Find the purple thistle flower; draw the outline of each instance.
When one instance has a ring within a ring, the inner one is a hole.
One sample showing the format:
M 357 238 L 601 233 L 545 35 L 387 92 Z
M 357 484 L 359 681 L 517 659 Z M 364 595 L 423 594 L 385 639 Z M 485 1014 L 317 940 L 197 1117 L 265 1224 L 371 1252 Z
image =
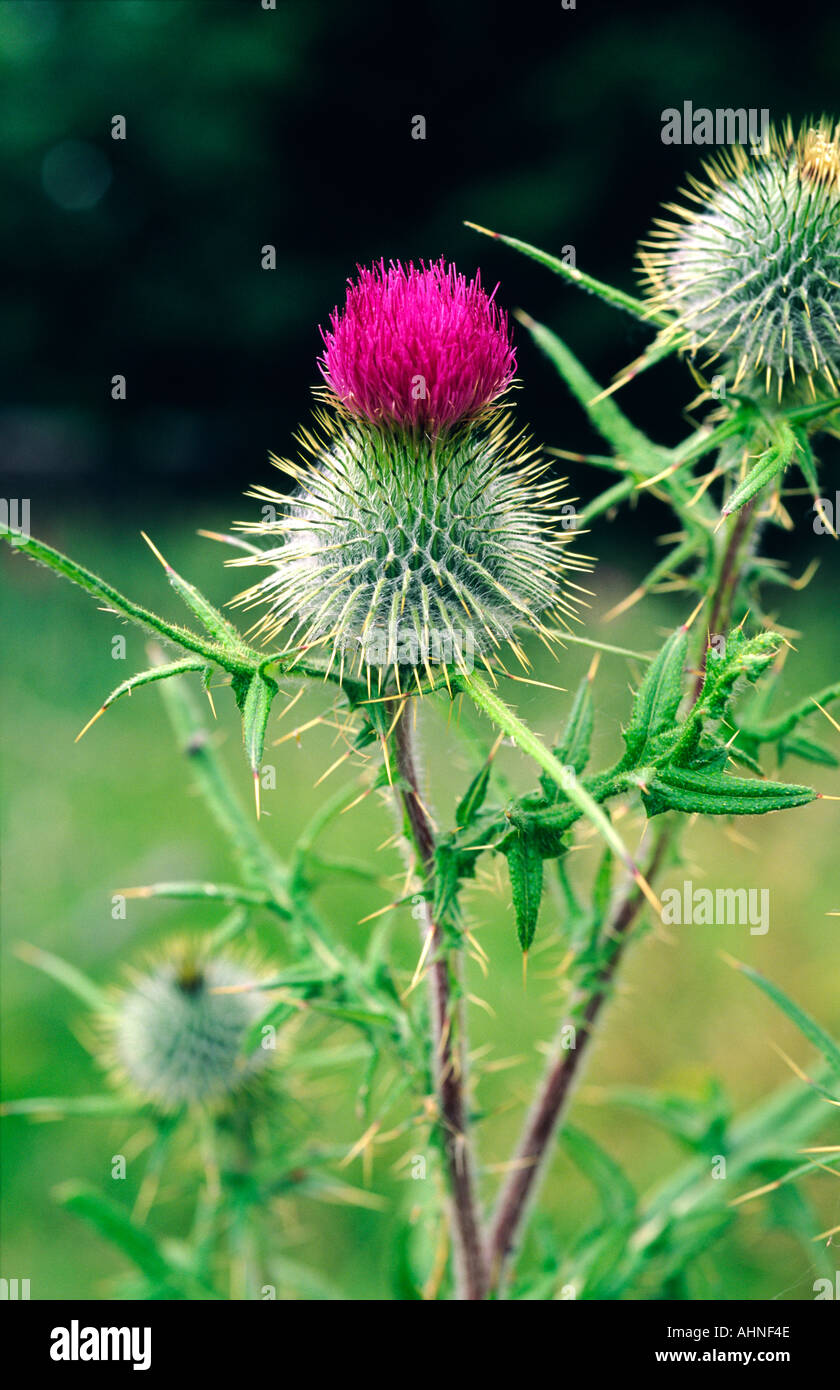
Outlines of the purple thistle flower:
M 481 287 L 480 272 L 469 282 L 442 258 L 428 266 L 381 261 L 370 268 L 359 267 L 356 281 L 349 280 L 345 304 L 332 312 L 328 331 L 320 330 L 326 348 L 318 363 L 327 385 L 348 411 L 375 423 L 438 432 L 476 415 L 506 390 L 515 375 L 516 361 L 506 315 Z

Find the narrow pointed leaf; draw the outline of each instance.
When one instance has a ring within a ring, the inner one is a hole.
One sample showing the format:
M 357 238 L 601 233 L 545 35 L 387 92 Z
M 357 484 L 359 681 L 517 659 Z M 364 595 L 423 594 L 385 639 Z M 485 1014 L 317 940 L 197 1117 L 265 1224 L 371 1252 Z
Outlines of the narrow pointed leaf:
M 819 1024 L 776 985 L 752 967 L 740 962 L 736 962 L 737 969 L 767 995 L 785 1014 L 795 1025 L 812 1046 L 820 1052 L 833 1072 L 840 1078 L 840 1045 Z
M 258 673 L 251 681 L 244 702 L 242 711 L 243 723 L 243 741 L 250 768 L 255 778 L 259 776 L 264 748 L 266 729 L 273 700 L 278 691 L 277 682 Z
M 682 696 L 684 671 L 687 655 L 687 630 L 680 626 L 667 640 L 647 670 L 635 699 L 630 722 L 623 732 L 628 761 L 635 766 L 643 760 L 649 742 L 673 725 Z
M 231 622 L 209 602 L 195 586 L 180 575 L 164 558 L 145 534 L 141 533 L 155 555 L 163 566 L 170 584 L 179 596 L 197 617 L 211 636 L 222 645 L 229 646 L 243 654 L 247 653 L 248 649 L 241 635 Z
M 667 315 L 655 312 L 643 301 L 597 279 L 562 260 L 522 240 L 484 228 L 466 221 L 467 226 L 524 254 L 574 284 L 614 307 L 620 308 L 645 323 L 663 325 L 670 321 Z
M 253 660 L 247 661 L 226 651 L 221 645 L 207 640 L 185 628 L 171 624 L 149 610 L 127 598 L 112 586 L 85 568 L 44 543 L 32 537 L 25 538 L 0 523 L 0 537 L 9 541 L 15 549 L 24 552 L 37 562 L 44 564 L 106 604 L 154 634 L 166 638 L 182 648 L 203 655 L 209 660 L 230 670 L 253 669 Z
M 22 960 L 51 977 L 96 1012 L 108 1013 L 112 1006 L 107 994 L 77 968 L 56 955 L 26 943 L 20 943 L 17 948 L 17 953 Z
M 641 473 L 651 476 L 669 462 L 670 454 L 653 443 L 631 423 L 610 397 L 595 399 L 602 396 L 600 387 L 561 339 L 547 327 L 527 317 L 522 319 L 537 344 L 553 363 L 597 430 L 627 462 Z M 628 490 L 632 490 L 634 483 L 630 480 Z
M 741 483 L 737 485 L 728 498 L 723 509 L 723 515 L 730 515 L 742 507 L 777 476 L 781 474 L 790 462 L 797 447 L 796 435 L 786 422 L 780 421 L 777 425 L 776 439 L 759 457 Z
M 489 784 L 490 770 L 489 760 L 474 777 L 466 793 L 456 808 L 455 823 L 459 830 L 465 830 L 473 824 L 484 802 Z
M 518 941 L 523 952 L 528 952 L 535 935 L 543 886 L 543 870 L 542 857 L 531 835 L 519 833 L 512 837 L 506 849 L 507 860 Z

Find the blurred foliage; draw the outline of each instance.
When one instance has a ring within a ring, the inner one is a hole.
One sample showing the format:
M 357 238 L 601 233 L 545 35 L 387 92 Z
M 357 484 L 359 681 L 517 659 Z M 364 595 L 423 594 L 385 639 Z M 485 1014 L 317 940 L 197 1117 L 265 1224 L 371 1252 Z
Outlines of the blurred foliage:
M 212 925 L 203 903 L 130 900 L 126 921 L 111 918 L 111 894 L 130 884 L 183 878 L 236 880 L 236 867 L 173 754 L 169 725 L 154 687 L 119 703 L 74 747 L 72 739 L 115 682 L 111 635 L 126 634 L 128 663 L 143 663 L 143 639 L 20 555 L 6 562 L 7 697 L 18 711 L 16 744 L 7 757 L 7 785 L 17 789 L 6 810 L 5 938 L 8 950 L 18 936 L 69 958 L 103 985 L 121 978 L 125 960 L 175 932 Z M 619 1160 L 644 1205 L 679 1201 L 680 1188 L 664 1187 L 688 1136 L 715 1144 L 715 1116 L 759 1101 L 791 1076 L 776 1047 L 813 1075 L 813 1054 L 792 1024 L 718 959 L 719 948 L 753 964 L 831 1027 L 836 1015 L 835 980 L 826 967 L 826 912 L 837 909 L 832 893 L 834 808 L 822 803 L 721 839 L 719 826 L 697 825 L 686 841 L 686 867 L 671 870 L 669 881 L 692 875 L 714 855 L 718 883 L 754 882 L 771 889 L 772 925 L 764 938 L 736 926 L 678 929 L 677 944 L 651 937 L 632 957 L 577 1104 L 574 1125 Z M 72 1215 L 108 1222 L 90 1191 L 130 1209 L 140 1193 L 150 1131 L 138 1120 L 74 1117 L 56 1125 L 6 1121 L 5 1261 L 30 1272 L 35 1297 L 97 1296 L 139 1289 L 122 1281 L 126 1263 Z M 372 1175 L 360 1156 L 339 1172 L 348 1183 L 383 1200 L 382 1208 L 302 1200 L 276 1224 L 280 1296 L 334 1297 L 336 1288 L 352 1288 L 354 1297 L 407 1297 L 416 1269 L 430 1267 L 436 1227 L 424 1207 L 437 1180 L 435 1162 L 418 1136 L 375 1149 Z M 488 1049 L 479 1087 L 484 1152 L 509 1147 L 556 1003 L 556 972 L 565 950 L 559 910 L 548 897 L 524 992 L 517 944 L 511 928 L 509 890 L 490 862 L 467 896 L 467 919 L 491 959 L 488 979 L 471 963 L 469 985 L 495 1012 L 473 1011 L 473 1046 Z M 774 1196 L 748 1203 L 728 1228 L 699 1207 L 686 1292 L 693 1297 L 809 1298 L 826 1259 L 808 1240 L 837 1223 L 831 1180 L 818 1172 L 797 1184 L 814 1204 L 799 1245 Z M 84 1095 L 102 1089 L 96 1066 L 72 1037 L 88 1038 L 78 1005 L 22 963 L 6 959 L 6 1095 Z M 323 1020 L 282 1072 L 284 1143 L 293 1148 L 309 1136 L 333 1168 L 365 1131 L 356 1100 L 366 1074 L 365 1052 Z M 606 1258 L 582 1236 L 598 1219 L 598 1153 L 561 1146 L 544 1191 L 543 1212 L 530 1241 L 521 1296 L 543 1298 L 571 1277 L 551 1253 L 560 1241 L 581 1258 Z M 278 789 L 263 791 L 264 833 L 277 852 L 288 857 L 302 823 L 323 803 L 316 778 L 334 761 L 333 731 L 321 727 L 272 749 Z M 151 592 L 161 571 L 130 525 L 116 532 L 102 513 L 88 512 L 59 527 L 58 542 L 86 533 L 85 558 L 133 592 Z M 381 853 L 381 885 L 346 877 L 319 882 L 317 907 L 354 949 L 364 949 L 377 924 L 355 925 L 387 901 L 404 877 L 393 849 Z M 838 642 L 819 577 L 805 596 L 786 596 L 783 611 L 817 633 L 781 675 L 782 707 L 829 678 Z M 436 750 L 430 792 L 436 807 L 452 807 L 475 765 L 444 713 L 427 706 L 426 739 Z M 154 531 L 162 550 L 220 603 L 231 589 L 214 545 L 187 536 L 175 520 Z M 390 809 L 370 797 L 332 825 L 321 852 L 350 862 L 391 834 Z M 627 705 L 625 661 L 606 656 L 595 688 L 594 756 L 603 760 L 621 752 L 616 725 Z M 157 1239 L 189 1235 L 192 1197 L 174 1175 L 195 1161 L 174 1150 L 147 1227 Z M 251 793 L 232 701 L 216 696 L 219 721 L 212 740 L 245 806 Z M 613 637 L 596 619 L 640 574 L 639 557 L 611 552 L 603 563 L 593 633 Z M 532 687 L 526 704 L 534 725 L 555 737 L 571 697 Z M 416 928 L 403 908 L 391 926 L 393 961 L 409 975 L 416 962 Z M 613 1088 L 640 1088 L 673 1116 L 673 1138 L 627 1107 L 635 1097 Z M 498 755 L 512 789 L 527 790 L 532 780 L 512 749 Z M 562 681 L 571 691 L 590 663 L 584 649 L 562 656 Z M 301 726 L 325 707 L 317 686 L 301 697 L 289 719 Z M 679 605 L 654 596 L 646 611 L 664 631 L 679 617 Z M 624 618 L 621 637 L 643 649 L 647 625 L 634 613 Z M 412 1183 L 405 1155 L 431 1158 L 431 1183 Z M 172 620 L 180 618 L 177 597 L 158 584 L 156 607 Z M 109 1179 L 115 1152 L 129 1155 L 126 1184 Z M 398 1214 L 407 1204 L 417 1212 L 409 1249 Z M 765 1166 L 743 1188 L 782 1176 L 783 1165 Z M 809 1088 L 794 1082 L 798 1120 L 804 1122 Z M 56 678 L 30 698 L 36 671 L 47 667 Z M 214 529 L 226 522 L 217 508 L 192 519 Z M 703 1167 L 684 1170 L 684 1194 L 693 1191 Z M 659 1240 L 652 1269 L 666 1269 L 668 1245 Z M 709 1090 L 711 1076 L 720 1076 L 728 1098 L 724 1103 Z M 317 1060 L 327 1041 L 347 1056 Z M 544 660 L 536 673 L 551 681 L 558 671 Z M 261 938 L 274 949 L 275 931 L 263 923 Z M 790 874 L 790 863 L 808 864 L 808 873 Z M 652 1296 L 642 1280 L 631 1296 Z M 744 833 L 761 848 L 749 854 Z M 330 1271 L 321 1285 L 311 1271 Z

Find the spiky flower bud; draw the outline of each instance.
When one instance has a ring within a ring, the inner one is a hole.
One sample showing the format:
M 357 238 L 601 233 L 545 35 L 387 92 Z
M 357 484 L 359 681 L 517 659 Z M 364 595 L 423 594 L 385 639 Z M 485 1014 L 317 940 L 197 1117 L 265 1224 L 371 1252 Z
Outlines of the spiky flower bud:
M 653 305 L 677 316 L 665 335 L 687 334 L 692 353 L 707 351 L 709 360 L 722 359 L 728 369 L 730 389 L 773 397 L 820 399 L 837 394 L 840 377 L 840 127 L 825 119 L 794 134 L 790 124 L 781 132 L 770 132 L 762 148 L 751 152 L 739 145 L 705 166 L 706 180 L 690 179 L 691 208 L 668 206 L 681 220 L 660 222 L 640 254 Z
M 121 992 L 109 1023 L 109 1057 L 119 1078 L 129 1083 L 143 1098 L 167 1112 L 185 1105 L 218 1103 L 244 1085 L 265 1061 L 267 1054 L 259 1049 L 249 1057 L 243 1056 L 242 1045 L 247 1030 L 266 1010 L 265 996 L 252 986 L 259 977 L 252 966 L 221 954 L 204 960 L 192 946 L 178 944 L 162 959 L 134 975 L 130 986 Z
M 324 644 L 334 660 L 406 673 L 447 665 L 469 670 L 477 654 L 486 663 L 508 644 L 519 654 L 516 630 L 529 628 L 549 640 L 548 622 L 563 622 L 572 612 L 567 571 L 588 566 L 583 558 L 567 556 L 575 518 L 560 504 L 559 489 L 497 402 L 512 378 L 515 362 L 505 319 L 477 280 L 469 284 L 442 261 L 430 267 L 375 266 L 349 288 L 344 314 L 334 313 L 321 366 L 330 388 L 317 433 L 303 432 L 298 440 L 309 458 L 302 464 L 273 459 L 297 484 L 292 498 L 260 486 L 250 494 L 271 504 L 271 520 L 241 525 L 270 543 L 260 556 L 233 563 L 266 565 L 270 573 L 238 599 L 246 605 L 269 605 L 257 630 L 270 640 L 289 624 L 289 645 Z

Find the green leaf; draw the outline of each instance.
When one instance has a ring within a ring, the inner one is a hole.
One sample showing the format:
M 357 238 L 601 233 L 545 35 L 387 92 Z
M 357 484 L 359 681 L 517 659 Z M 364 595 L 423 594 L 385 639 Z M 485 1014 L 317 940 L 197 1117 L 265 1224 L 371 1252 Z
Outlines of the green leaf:
M 774 742 L 789 734 L 805 719 L 819 712 L 818 706 L 824 707 L 840 699 L 840 681 L 820 690 L 816 696 L 809 696 L 775 718 L 762 719 L 767 704 L 758 695 L 750 710 L 736 720 L 737 726 L 748 738 L 758 743 Z
M 341 1021 L 367 1027 L 384 1027 L 393 1028 L 394 1020 L 386 1013 L 349 1006 L 328 1003 L 321 1001 L 309 1001 L 308 1007 L 316 1012 L 321 1013 Z
M 241 635 L 229 620 L 210 603 L 198 589 L 174 570 L 160 553 L 145 533 L 141 532 L 143 538 L 163 567 L 172 587 L 191 610 L 214 639 L 224 646 L 229 646 L 244 655 L 248 656 L 248 648 Z
M 197 714 L 196 702 L 187 682 L 178 679 L 160 685 L 160 692 L 181 749 L 187 758 L 201 794 L 223 834 L 233 847 L 251 891 L 256 891 L 261 902 L 267 889 L 270 895 L 270 905 L 288 917 L 293 916 L 289 895 L 289 873 L 260 837 L 253 817 L 246 814 L 215 751 L 206 727 Z
M 631 1109 L 678 1137 L 691 1148 L 704 1153 L 726 1153 L 728 1145 L 726 1132 L 730 1114 L 729 1106 L 718 1082 L 712 1081 L 707 1085 L 706 1094 L 696 1099 L 668 1093 L 662 1093 L 641 1087 L 625 1086 L 607 1088 L 603 1098 L 606 1103 Z
M 621 1168 L 592 1138 L 572 1125 L 566 1125 L 559 1138 L 575 1163 L 593 1183 L 601 1202 L 605 1221 L 610 1224 L 625 1225 L 633 1221 L 637 1202 L 636 1192 Z
M 806 786 L 730 776 L 721 772 L 704 772 L 668 765 L 656 774 L 642 789 L 642 799 L 648 816 L 652 817 L 668 810 L 717 815 L 755 815 L 805 805 L 814 800 L 818 793 Z
M 264 907 L 287 918 L 292 915 L 290 907 L 278 902 L 265 890 L 245 888 L 239 885 L 195 882 L 162 882 L 124 890 L 125 896 L 136 898 L 164 898 L 186 901 L 220 901 L 226 904 L 239 904 L 249 907 Z
M 251 680 L 244 698 L 242 707 L 243 729 L 243 741 L 250 768 L 254 778 L 257 813 L 259 816 L 259 780 L 267 725 L 272 703 L 278 691 L 278 686 L 275 681 L 258 673 Z
M 59 1188 L 57 1195 L 65 1209 L 89 1223 L 108 1241 L 122 1251 L 152 1283 L 170 1291 L 170 1296 L 200 1300 L 215 1299 L 220 1296 L 211 1288 L 185 1270 L 173 1265 L 150 1234 L 134 1225 L 126 1211 L 111 1200 L 103 1197 L 94 1190 L 82 1184 L 70 1183 Z
M 543 886 L 543 870 L 542 857 L 532 835 L 520 832 L 512 836 L 505 847 L 519 944 L 523 952 L 528 952 L 535 935 Z
M 203 658 L 191 657 L 155 666 L 123 681 L 107 698 L 97 712 L 77 737 L 77 743 L 90 726 L 117 700 L 126 694 L 130 694 L 135 689 L 149 683 L 192 672 L 206 672 L 210 669 Z
M 795 1025 L 803 1035 L 822 1055 L 834 1073 L 840 1077 L 840 1045 L 813 1019 L 784 993 L 781 989 L 752 967 L 741 962 L 732 961 L 733 966 L 750 980 L 768 996 L 785 1014 Z
M 464 830 L 472 826 L 485 800 L 488 788 L 491 766 L 489 759 L 473 779 L 466 793 L 457 806 L 455 816 L 455 823 L 459 830 Z
M 571 709 L 564 726 L 559 743 L 553 750 L 554 755 L 560 763 L 573 768 L 576 774 L 582 773 L 588 763 L 594 719 L 591 680 L 588 674 L 580 683 L 575 693 Z M 547 800 L 555 801 L 559 790 L 553 780 L 542 774 L 540 782 Z
M 797 440 L 794 431 L 784 419 L 780 419 L 776 422 L 773 441 L 760 455 L 741 483 L 736 486 L 728 498 L 722 512 L 724 516 L 730 515 L 741 508 L 772 480 L 783 472 L 791 460 L 797 447 Z
M 27 1097 L 5 1103 L 0 1109 L 0 1113 L 6 1116 L 25 1116 L 44 1121 L 78 1117 L 95 1118 L 135 1118 L 148 1113 L 146 1105 L 122 1096 L 100 1095 L 77 1097 Z
M 254 665 L 253 656 L 247 659 L 215 642 L 210 642 L 185 628 L 171 624 L 149 610 L 127 598 L 112 586 L 82 566 L 35 538 L 25 538 L 0 523 L 0 537 L 8 540 L 16 550 L 21 550 L 37 562 L 44 564 L 65 577 L 105 604 L 156 635 L 164 637 L 179 646 L 198 654 L 230 671 L 252 670 Z
M 644 476 L 651 476 L 662 469 L 669 460 L 668 452 L 658 447 L 630 422 L 611 397 L 604 397 L 600 387 L 561 339 L 545 326 L 525 316 L 519 316 L 538 345 L 553 363 L 597 430 L 613 447 L 629 467 L 633 467 Z M 625 496 L 635 487 L 634 479 L 617 484 Z
M 602 1217 L 577 1240 L 570 1261 L 574 1282 L 581 1286 L 580 1291 L 586 1299 L 611 1298 L 617 1268 L 625 1252 L 628 1240 L 636 1222 L 637 1197 L 634 1188 L 619 1165 L 591 1138 L 576 1128 L 566 1125 L 559 1138 L 575 1163 L 595 1187 L 602 1206 Z
M 15 951 L 21 959 L 48 975 L 74 994 L 96 1013 L 109 1013 L 113 1006 L 107 994 L 77 968 L 55 955 L 26 943 L 19 943 Z
M 669 316 L 655 311 L 646 303 L 581 271 L 575 266 L 519 239 L 487 229 L 467 220 L 466 226 L 523 253 L 584 290 L 595 295 L 612 306 L 623 310 L 646 324 L 664 325 L 671 321 Z
M 780 765 L 790 756 L 794 756 L 811 763 L 832 768 L 840 765 L 840 759 L 829 749 L 816 741 L 801 735 L 793 735 L 780 740 L 778 746 L 779 761 Z
M 267 1027 L 277 1028 L 299 1011 L 294 1006 L 286 1001 L 277 1001 L 249 1027 L 243 1038 L 240 1050 L 243 1056 L 248 1057 L 260 1047 L 263 1039 L 263 1029 Z
M 634 702 L 630 722 L 622 733 L 627 751 L 625 764 L 637 767 L 644 760 L 648 744 L 664 731 L 672 731 L 683 691 L 683 677 L 687 654 L 687 628 L 679 627 L 667 640 L 647 670 Z

